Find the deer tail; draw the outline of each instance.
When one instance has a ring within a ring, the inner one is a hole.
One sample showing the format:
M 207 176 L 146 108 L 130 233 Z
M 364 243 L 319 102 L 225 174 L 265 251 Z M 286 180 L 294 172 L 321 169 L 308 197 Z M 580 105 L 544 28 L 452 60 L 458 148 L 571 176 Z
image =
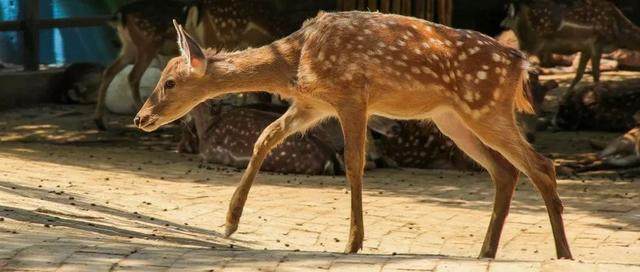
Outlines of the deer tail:
M 530 64 L 526 57 L 523 53 L 518 51 L 521 55 L 520 62 L 521 60 L 520 69 L 520 75 L 518 81 L 518 86 L 515 93 L 514 102 L 516 110 L 522 112 L 531 114 L 536 112 L 533 106 L 533 98 L 529 82 L 529 74 Z

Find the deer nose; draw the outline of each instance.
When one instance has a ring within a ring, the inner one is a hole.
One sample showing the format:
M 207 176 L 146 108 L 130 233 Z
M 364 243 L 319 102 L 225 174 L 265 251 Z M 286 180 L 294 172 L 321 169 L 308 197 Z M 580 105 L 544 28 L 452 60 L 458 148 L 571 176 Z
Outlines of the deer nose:
M 139 126 L 144 123 L 144 121 L 148 119 L 148 116 L 142 117 L 141 117 L 138 115 L 137 114 L 133 121 L 135 126 L 137 127 L 141 127 Z

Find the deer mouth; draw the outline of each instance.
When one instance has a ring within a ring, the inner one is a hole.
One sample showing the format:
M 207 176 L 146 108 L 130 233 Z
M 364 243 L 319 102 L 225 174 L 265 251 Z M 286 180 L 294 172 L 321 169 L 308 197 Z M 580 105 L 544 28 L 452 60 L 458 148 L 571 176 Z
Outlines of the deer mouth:
M 134 119 L 134 124 L 140 129 L 147 132 L 150 132 L 156 129 L 157 129 L 158 126 L 156 126 L 157 121 L 159 118 L 159 116 L 155 114 L 153 115 L 136 116 Z

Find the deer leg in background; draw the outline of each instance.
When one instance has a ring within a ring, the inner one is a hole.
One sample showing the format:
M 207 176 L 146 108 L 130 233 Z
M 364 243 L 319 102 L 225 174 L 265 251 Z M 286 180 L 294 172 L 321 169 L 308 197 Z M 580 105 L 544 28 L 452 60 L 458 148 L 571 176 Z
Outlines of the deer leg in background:
M 359 106 L 356 102 L 350 105 L 339 109 L 338 115 L 343 131 L 345 146 L 344 157 L 346 176 L 351 188 L 351 207 L 350 226 L 348 242 L 345 249 L 345 253 L 355 253 L 363 247 L 364 231 L 362 201 L 363 178 L 365 162 L 365 145 L 367 129 L 367 114 L 364 106 Z
M 597 44 L 593 46 L 591 54 L 592 68 L 593 83 L 599 83 L 600 79 L 600 64 L 602 56 L 602 47 Z
M 239 221 L 250 189 L 255 178 L 264 160 L 271 150 L 281 142 L 288 136 L 296 132 L 303 131 L 316 123 L 326 117 L 309 105 L 293 104 L 286 113 L 268 126 L 263 131 L 255 144 L 252 157 L 230 202 L 226 218 L 225 235 L 229 236 L 237 230 Z
M 140 85 L 140 81 L 143 75 L 153 60 L 153 58 L 159 53 L 160 46 L 155 44 L 150 44 L 148 45 L 143 45 L 137 48 L 137 52 L 138 52 L 134 66 L 128 76 L 128 81 L 131 93 L 134 103 L 137 111 L 142 105 L 142 101 L 140 95 L 139 89 Z
M 101 82 L 98 89 L 98 93 L 97 102 L 94 115 L 94 121 L 98 129 L 102 130 L 106 130 L 103 118 L 104 118 L 106 93 L 109 86 L 114 77 L 123 69 L 129 64 L 135 60 L 135 48 L 131 45 L 124 42 L 120 55 L 104 72 L 102 76 Z
M 579 81 L 580 82 L 585 72 L 588 62 L 590 58 L 590 54 L 586 52 L 581 52 L 580 55 L 579 64 L 577 70 L 576 75 L 569 88 L 569 90 L 573 90 Z
M 498 153 L 492 150 L 485 145 L 456 117 L 449 117 L 452 115 L 448 115 L 433 119 L 439 129 L 444 134 L 454 141 L 457 146 L 470 157 L 488 171 L 492 178 L 495 188 L 493 211 L 490 222 L 479 257 L 484 258 L 495 258 L 501 235 L 504 224 L 509 211 L 514 190 L 518 180 L 519 172 L 513 165 Z

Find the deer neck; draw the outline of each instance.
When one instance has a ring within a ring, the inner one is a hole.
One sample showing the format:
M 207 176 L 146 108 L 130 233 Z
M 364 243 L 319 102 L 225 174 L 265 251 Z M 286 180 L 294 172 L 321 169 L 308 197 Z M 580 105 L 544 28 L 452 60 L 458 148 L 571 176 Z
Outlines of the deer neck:
M 210 89 L 211 97 L 219 96 L 223 94 L 264 91 L 277 94 L 284 95 L 291 93 L 292 86 L 291 82 L 295 82 L 297 62 L 299 60 L 294 55 L 300 53 L 277 41 L 276 43 L 258 48 L 245 50 L 232 53 L 224 53 L 213 56 L 209 58 L 209 62 L 208 77 L 207 81 L 208 87 L 215 87 Z

